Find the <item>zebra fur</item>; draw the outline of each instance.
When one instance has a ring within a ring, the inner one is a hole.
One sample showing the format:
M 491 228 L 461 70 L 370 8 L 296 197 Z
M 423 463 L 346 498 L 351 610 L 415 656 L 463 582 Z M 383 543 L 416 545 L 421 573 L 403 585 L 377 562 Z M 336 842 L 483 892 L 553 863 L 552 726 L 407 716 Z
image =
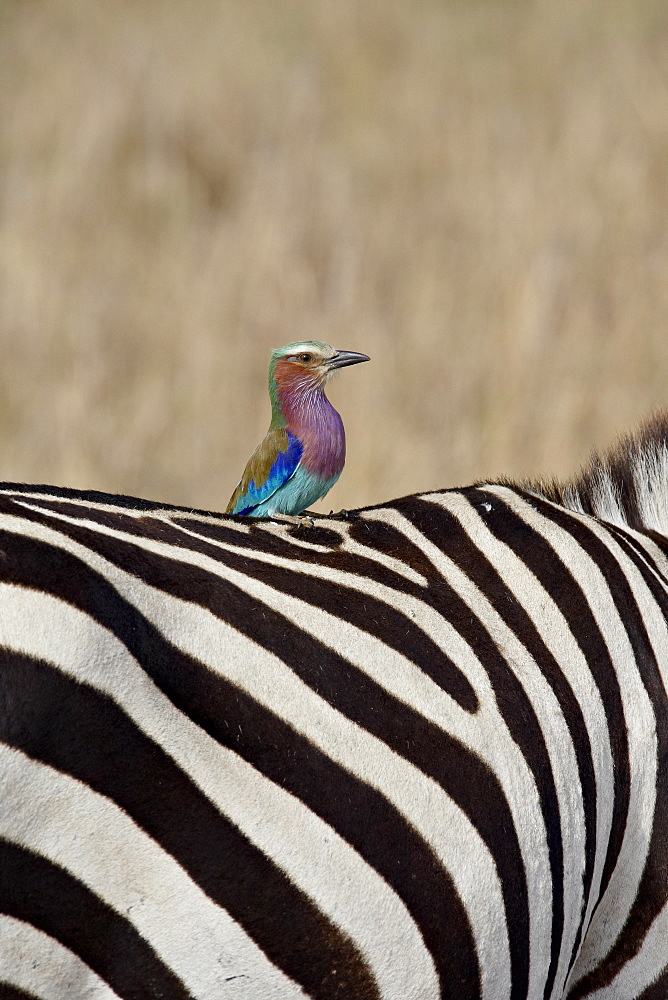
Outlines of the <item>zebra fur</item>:
M 0 998 L 291 1000 L 295 997 L 416 1000 L 432 998 L 654 1000 L 668 996 L 668 705 L 667 422 L 659 419 L 569 485 L 492 483 L 413 496 L 303 527 L 215 515 L 102 494 L 8 484 L 0 489 Z

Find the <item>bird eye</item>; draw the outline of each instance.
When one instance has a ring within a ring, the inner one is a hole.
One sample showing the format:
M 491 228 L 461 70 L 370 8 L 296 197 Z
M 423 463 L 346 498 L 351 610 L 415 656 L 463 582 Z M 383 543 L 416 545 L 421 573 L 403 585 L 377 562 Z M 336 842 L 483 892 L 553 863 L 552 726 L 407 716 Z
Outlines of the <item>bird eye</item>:
M 307 363 L 311 361 L 312 359 L 312 355 L 308 353 L 304 353 L 300 355 L 299 354 L 299 359 L 303 362 Z

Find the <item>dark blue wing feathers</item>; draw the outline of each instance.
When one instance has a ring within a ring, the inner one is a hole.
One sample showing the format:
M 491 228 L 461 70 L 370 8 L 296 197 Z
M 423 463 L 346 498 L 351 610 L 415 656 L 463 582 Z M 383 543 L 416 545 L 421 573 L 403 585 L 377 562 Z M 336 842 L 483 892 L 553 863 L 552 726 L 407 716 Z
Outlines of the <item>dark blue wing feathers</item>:
M 237 501 L 235 513 L 243 515 L 247 515 L 257 506 L 265 501 L 294 474 L 303 453 L 303 445 L 296 436 L 287 431 L 288 447 L 286 451 L 278 451 L 265 482 L 258 487 L 252 479 L 242 496 Z M 245 504 L 242 508 L 238 509 L 241 503 Z

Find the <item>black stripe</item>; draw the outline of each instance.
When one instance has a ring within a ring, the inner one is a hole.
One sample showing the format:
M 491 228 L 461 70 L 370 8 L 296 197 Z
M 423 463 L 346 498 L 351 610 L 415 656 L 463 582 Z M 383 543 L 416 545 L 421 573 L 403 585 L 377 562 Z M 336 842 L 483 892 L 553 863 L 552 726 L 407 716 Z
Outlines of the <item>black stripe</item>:
M 192 996 L 182 982 L 161 961 L 147 942 L 141 937 L 133 926 L 63 869 L 13 843 L 0 839 L 0 912 L 24 921 L 40 929 L 76 954 L 121 997 L 131 1000 L 186 1000 Z
M 35 994 L 26 992 L 13 985 L 0 981 L 0 1000 L 34 1000 L 38 996 Z M 0 969 L 0 976 L 2 975 L 2 971 Z
M 379 996 L 368 967 L 348 936 L 339 930 L 227 818 L 223 817 L 162 749 L 141 732 L 113 701 L 87 685 L 78 683 L 44 663 L 0 649 L 0 676 L 12 710 L 0 719 L 0 738 L 28 755 L 69 774 L 119 804 L 161 847 L 175 857 L 209 896 L 232 915 L 275 963 L 316 998 L 352 996 L 373 1000 Z M 308 942 L 308 956 L 304 951 L 304 942 Z

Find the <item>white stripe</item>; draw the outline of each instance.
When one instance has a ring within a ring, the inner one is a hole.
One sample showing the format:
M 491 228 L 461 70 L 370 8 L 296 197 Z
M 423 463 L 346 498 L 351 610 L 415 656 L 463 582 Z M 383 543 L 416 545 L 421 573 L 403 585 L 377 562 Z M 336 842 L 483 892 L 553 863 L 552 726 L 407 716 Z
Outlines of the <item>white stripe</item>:
M 0 914 L 0 983 L 8 984 L 44 1000 L 119 1000 L 118 995 L 72 952 L 56 940 L 27 923 L 9 916 Z
M 354 940 L 373 970 L 383 997 L 389 1000 L 410 1000 L 440 996 L 434 965 L 416 926 L 398 896 L 345 841 L 297 799 L 267 779 L 237 755 L 223 747 L 188 719 L 158 690 L 123 647 L 112 635 L 70 605 L 44 594 L 0 584 L 0 604 L 4 612 L 0 626 L 0 643 L 61 665 L 63 671 L 108 693 L 150 737 L 159 743 L 222 812 L 227 815 L 268 857 L 272 858 L 330 919 Z M 26 620 L 36 623 L 28 632 L 25 627 Z
M 279 970 L 275 968 L 230 916 L 213 902 L 196 886 L 172 857 L 167 854 L 116 805 L 73 778 L 37 762 L 17 750 L 0 743 L 0 798 L 14 807 L 0 815 L 0 834 L 68 871 L 134 926 L 198 1000 L 216 1000 L 224 990 L 226 997 L 248 998 L 248 983 L 252 983 L 256 995 L 271 1000 L 292 1000 L 306 995 Z

